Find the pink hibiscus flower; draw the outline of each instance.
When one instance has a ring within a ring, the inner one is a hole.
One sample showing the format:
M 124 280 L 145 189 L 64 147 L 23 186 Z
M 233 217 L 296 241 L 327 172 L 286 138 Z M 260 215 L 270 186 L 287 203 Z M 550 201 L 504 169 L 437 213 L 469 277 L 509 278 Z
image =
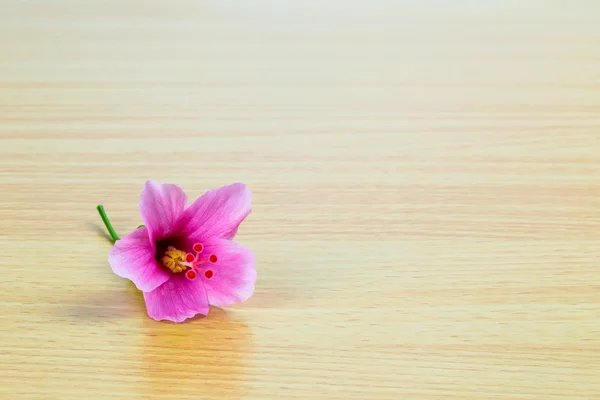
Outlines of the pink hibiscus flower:
M 145 225 L 140 227 L 121 239 L 114 232 L 100 205 L 99 210 L 116 243 L 110 253 L 108 261 L 115 274 L 131 280 L 143 293 L 148 315 L 155 320 L 167 320 L 181 322 L 198 314 L 208 315 L 209 305 L 226 306 L 247 300 L 253 293 L 256 279 L 255 258 L 250 250 L 232 241 L 240 224 L 251 211 L 251 193 L 244 184 L 238 183 L 209 191 L 188 206 L 187 196 L 180 187 L 172 184 L 160 184 L 154 181 L 147 181 L 143 190 L 140 201 L 140 212 Z

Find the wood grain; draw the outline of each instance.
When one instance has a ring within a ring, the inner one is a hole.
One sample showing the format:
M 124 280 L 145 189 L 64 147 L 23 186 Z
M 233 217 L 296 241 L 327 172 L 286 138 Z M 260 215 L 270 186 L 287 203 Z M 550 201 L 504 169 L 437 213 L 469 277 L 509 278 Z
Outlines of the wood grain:
M 63 0 L 52 2 L 1 2 L 0 27 L 0 399 L 512 399 L 600 399 L 600 270 L 598 265 L 600 226 L 600 6 L 597 2 L 437 1 L 311 1 L 288 4 L 273 1 L 79 2 Z M 236 239 L 255 250 L 259 275 L 255 296 L 246 303 L 179 325 L 155 322 L 146 316 L 142 296 L 130 283 L 112 274 L 106 258 L 110 247 L 94 207 L 102 202 L 121 235 L 140 224 L 137 205 L 143 182 L 148 178 L 179 183 L 192 198 L 211 188 L 242 180 L 252 188 L 254 209 Z

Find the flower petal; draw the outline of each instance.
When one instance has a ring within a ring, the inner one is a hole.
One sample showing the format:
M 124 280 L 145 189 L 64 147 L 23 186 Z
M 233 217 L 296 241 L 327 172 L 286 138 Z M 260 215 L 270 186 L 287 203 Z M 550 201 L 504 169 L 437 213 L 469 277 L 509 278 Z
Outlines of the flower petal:
M 109 254 L 108 261 L 114 273 L 124 278 L 130 279 L 140 291 L 151 291 L 158 287 L 169 279 L 169 273 L 162 268 L 155 259 L 155 249 L 149 239 L 149 234 L 147 228 L 143 227 L 135 230 L 126 236 L 116 242 Z
M 184 274 L 173 274 L 169 280 L 159 287 L 150 292 L 144 292 L 144 297 L 146 305 L 148 316 L 158 321 L 163 320 L 169 320 L 175 322 L 181 322 L 198 314 L 208 315 L 209 307 L 206 291 L 199 277 L 192 281 L 187 279 Z
M 255 268 L 255 257 L 252 251 L 245 247 L 229 240 L 219 239 L 214 239 L 204 243 L 204 255 L 215 254 L 218 260 L 215 264 L 206 264 L 203 269 L 212 271 L 212 276 L 209 278 L 201 274 L 201 278 L 206 288 L 208 299 L 210 304 L 216 306 L 227 306 L 244 301 L 251 297 L 254 291 L 257 274 Z
M 148 179 L 142 192 L 140 200 L 140 210 L 142 218 L 150 233 L 150 241 L 156 242 L 169 236 L 172 234 L 177 220 L 187 205 L 187 196 L 181 188 L 173 184 L 162 184 Z
M 176 231 L 180 235 L 200 242 L 212 237 L 232 239 L 235 235 L 239 226 L 251 211 L 251 192 L 243 183 L 236 183 L 231 185 L 209 191 L 199 198 L 182 213 L 177 223 Z

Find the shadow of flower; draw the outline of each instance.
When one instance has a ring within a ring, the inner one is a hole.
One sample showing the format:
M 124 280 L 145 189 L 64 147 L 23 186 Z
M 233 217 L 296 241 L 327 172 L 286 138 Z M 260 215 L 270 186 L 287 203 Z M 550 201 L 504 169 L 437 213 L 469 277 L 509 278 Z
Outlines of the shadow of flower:
M 110 290 L 96 290 L 90 289 L 77 291 L 64 298 L 64 302 L 56 305 L 55 309 L 58 316 L 65 316 L 73 320 L 85 324 L 91 322 L 124 321 L 131 318 L 136 319 L 147 318 L 145 310 L 145 305 L 142 293 L 130 281 L 120 280 L 123 282 L 115 282 L 115 287 Z

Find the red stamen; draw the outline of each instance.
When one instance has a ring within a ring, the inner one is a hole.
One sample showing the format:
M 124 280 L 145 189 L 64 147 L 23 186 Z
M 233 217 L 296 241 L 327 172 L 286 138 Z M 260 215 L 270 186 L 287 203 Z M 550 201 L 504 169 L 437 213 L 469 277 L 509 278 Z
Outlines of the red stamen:
M 209 259 L 211 263 L 216 263 L 218 260 L 217 256 L 215 254 L 211 254 L 213 255 L 210 255 Z
M 200 253 L 202 252 L 204 247 L 203 246 L 201 243 L 197 243 L 193 245 L 193 248 L 195 252 Z
M 209 279 L 213 276 L 213 272 L 211 270 L 207 270 L 206 272 L 205 270 L 205 277 Z
M 189 280 L 193 280 L 196 279 L 197 275 L 195 271 L 193 270 L 189 270 L 186 272 L 186 276 Z
M 186 262 L 191 263 L 195 259 L 194 255 L 193 255 L 189 253 L 187 254 L 186 255 L 186 259 L 185 257 Z

